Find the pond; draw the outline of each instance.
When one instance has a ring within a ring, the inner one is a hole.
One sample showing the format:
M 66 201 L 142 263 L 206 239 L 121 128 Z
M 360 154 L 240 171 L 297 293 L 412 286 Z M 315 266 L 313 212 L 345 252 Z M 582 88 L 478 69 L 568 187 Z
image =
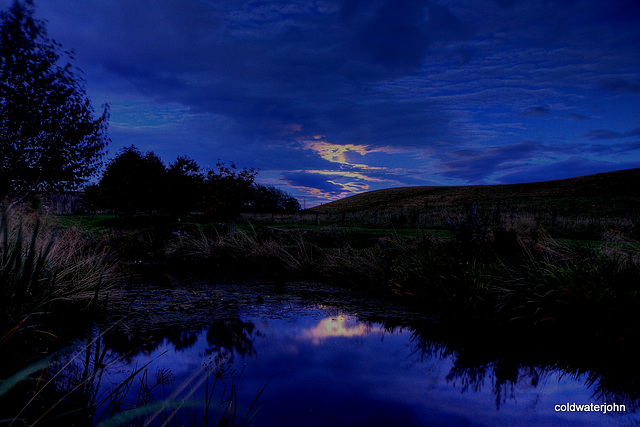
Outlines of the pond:
M 577 355 L 535 343 L 535 348 L 467 328 L 444 328 L 438 319 L 391 303 L 355 298 L 338 289 L 312 284 L 225 283 L 172 277 L 161 285 L 136 284 L 119 296 L 113 321 L 98 325 L 62 359 L 71 363 L 62 378 L 85 379 L 85 398 L 95 410 L 91 423 L 150 425 L 210 425 L 303 426 L 349 425 L 353 426 L 500 425 L 626 425 L 639 423 L 637 373 L 623 362 L 603 359 L 600 354 Z

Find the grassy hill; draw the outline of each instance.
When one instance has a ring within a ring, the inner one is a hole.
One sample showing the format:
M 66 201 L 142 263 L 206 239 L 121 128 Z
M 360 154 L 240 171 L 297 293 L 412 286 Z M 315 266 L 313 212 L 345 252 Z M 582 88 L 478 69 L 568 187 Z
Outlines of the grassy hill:
M 378 210 L 443 208 L 468 204 L 494 204 L 500 201 L 514 207 L 531 210 L 556 210 L 562 213 L 590 212 L 597 215 L 640 213 L 640 168 L 632 169 L 559 180 L 520 184 L 457 186 L 428 186 L 392 188 L 368 192 L 348 197 L 312 208 L 311 212 L 323 214 L 349 213 Z

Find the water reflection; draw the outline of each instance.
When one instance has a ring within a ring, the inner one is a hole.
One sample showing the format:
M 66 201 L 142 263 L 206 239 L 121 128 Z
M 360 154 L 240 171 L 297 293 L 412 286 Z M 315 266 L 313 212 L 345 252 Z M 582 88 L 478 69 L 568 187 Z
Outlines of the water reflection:
M 255 351 L 253 346 L 253 342 L 256 336 L 260 334 L 256 329 L 254 323 L 238 319 L 228 319 L 226 320 L 210 323 L 207 329 L 206 338 L 208 346 L 205 350 L 206 355 L 214 353 L 231 357 L 235 354 L 243 356 L 255 356 Z
M 258 313 L 254 311 L 189 327 L 157 326 L 136 330 L 121 324 L 107 328 L 98 327 L 46 375 L 59 375 L 50 399 L 61 402 L 51 416 L 67 413 L 69 423 L 90 424 L 117 416 L 127 409 L 151 407 L 156 402 L 180 402 L 181 408 L 144 413 L 123 423 L 159 425 L 170 415 L 183 421 L 196 418 L 205 425 L 245 420 L 255 411 L 254 403 L 264 403 L 251 425 L 325 425 L 332 423 L 355 425 L 490 425 L 516 423 L 523 425 L 599 425 L 637 422 L 640 374 L 634 353 L 623 354 L 601 349 L 580 355 L 578 350 L 553 342 L 545 345 L 515 338 L 509 340 L 466 327 L 448 329 L 434 323 L 387 319 L 382 323 L 325 307 L 286 304 L 276 310 Z M 626 405 L 626 413 L 557 413 L 553 406 L 568 403 L 614 403 Z M 231 406 L 238 416 L 231 421 Z M 282 316 L 288 310 L 296 315 Z
M 301 337 L 312 339 L 313 345 L 319 345 L 325 339 L 331 337 L 348 337 L 346 338 L 369 335 L 373 333 L 379 333 L 383 331 L 379 326 L 366 325 L 365 323 L 359 322 L 354 318 L 343 315 L 337 315 L 339 316 L 326 318 L 318 322 L 316 326 L 302 332 Z
M 433 327 L 413 328 L 411 340 L 416 352 L 424 357 L 451 358 L 453 363 L 446 377 L 447 382 L 464 392 L 481 392 L 485 387 L 490 387 L 495 397 L 496 410 L 508 400 L 516 400 L 515 388 L 529 387 L 534 388 L 549 378 L 556 377 L 580 384 L 587 390 L 592 401 L 621 403 L 626 405 L 628 411 L 638 411 L 640 400 L 640 368 L 636 362 L 640 355 L 637 348 L 625 345 L 609 346 L 577 342 L 562 338 L 539 340 L 528 338 L 513 338 L 509 340 L 477 332 L 454 333 L 447 339 L 443 339 L 441 331 L 435 332 Z
M 250 356 L 254 355 L 253 340 L 259 333 L 252 322 L 247 322 L 237 318 L 219 320 L 197 327 L 173 327 L 157 328 L 150 330 L 136 331 L 129 328 L 120 327 L 105 334 L 105 342 L 111 349 L 129 360 L 139 354 L 149 355 L 155 352 L 163 345 L 170 345 L 173 351 L 180 352 L 192 348 L 197 342 L 201 334 L 205 331 L 207 346 L 203 351 L 207 354 L 222 354 L 230 356 L 234 354 Z
M 246 406 L 266 384 L 264 395 L 266 402 L 256 417 L 257 425 L 323 425 L 331 420 L 345 420 L 355 425 L 364 425 L 377 420 L 384 424 L 425 425 L 432 422 L 477 425 L 516 422 L 525 425 L 553 425 L 559 422 L 593 425 L 634 421 L 637 408 L 637 375 L 625 368 L 627 375 L 616 377 L 614 368 L 605 372 L 586 369 L 582 363 L 567 364 L 557 352 L 558 359 L 549 359 L 548 350 L 533 351 L 520 343 L 499 344 L 481 336 L 472 337 L 453 334 L 454 338 L 443 338 L 442 330 L 430 324 L 397 326 L 388 320 L 384 325 L 344 314 L 327 316 L 317 309 L 309 309 L 306 316 L 299 314 L 293 319 L 249 317 L 219 320 L 196 328 L 179 330 L 172 328 L 147 332 L 136 338 L 120 332 L 105 336 L 105 344 L 128 351 L 127 359 L 140 364 L 149 363 L 157 373 L 169 368 L 174 382 L 182 384 L 189 375 L 189 366 L 198 367 L 206 359 L 218 375 L 233 373 L 245 400 L 240 402 Z M 556 413 L 553 405 L 567 402 L 596 403 L 614 402 L 627 405 L 627 412 L 610 414 Z M 134 346 L 143 342 L 137 353 Z

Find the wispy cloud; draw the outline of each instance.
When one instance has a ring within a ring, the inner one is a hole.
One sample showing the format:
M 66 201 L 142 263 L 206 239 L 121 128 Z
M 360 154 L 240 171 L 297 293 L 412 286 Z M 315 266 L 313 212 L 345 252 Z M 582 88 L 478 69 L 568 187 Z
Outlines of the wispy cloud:
M 627 132 L 617 132 L 604 129 L 598 129 L 589 131 L 582 136 L 594 140 L 599 140 L 618 139 L 625 138 L 640 137 L 640 128 L 637 128 Z
M 526 141 L 515 144 L 506 146 L 494 147 L 482 150 L 465 150 L 451 153 L 450 157 L 455 159 L 443 163 L 446 169 L 441 173 L 445 176 L 459 178 L 469 181 L 480 182 L 488 178 L 497 171 L 503 173 L 516 167 L 520 167 L 535 156 L 540 150 L 539 144 L 531 141 Z

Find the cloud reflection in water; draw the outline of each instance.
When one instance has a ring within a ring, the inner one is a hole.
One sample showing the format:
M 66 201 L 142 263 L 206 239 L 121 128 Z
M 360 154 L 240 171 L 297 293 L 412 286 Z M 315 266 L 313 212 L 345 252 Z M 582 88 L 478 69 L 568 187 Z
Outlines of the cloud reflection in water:
M 311 338 L 314 345 L 319 345 L 324 339 L 332 337 L 348 337 L 365 336 L 374 333 L 383 333 L 382 328 L 378 327 L 368 326 L 363 323 L 357 321 L 354 317 L 342 315 L 323 319 L 313 328 L 305 330 L 301 335 L 304 338 Z

